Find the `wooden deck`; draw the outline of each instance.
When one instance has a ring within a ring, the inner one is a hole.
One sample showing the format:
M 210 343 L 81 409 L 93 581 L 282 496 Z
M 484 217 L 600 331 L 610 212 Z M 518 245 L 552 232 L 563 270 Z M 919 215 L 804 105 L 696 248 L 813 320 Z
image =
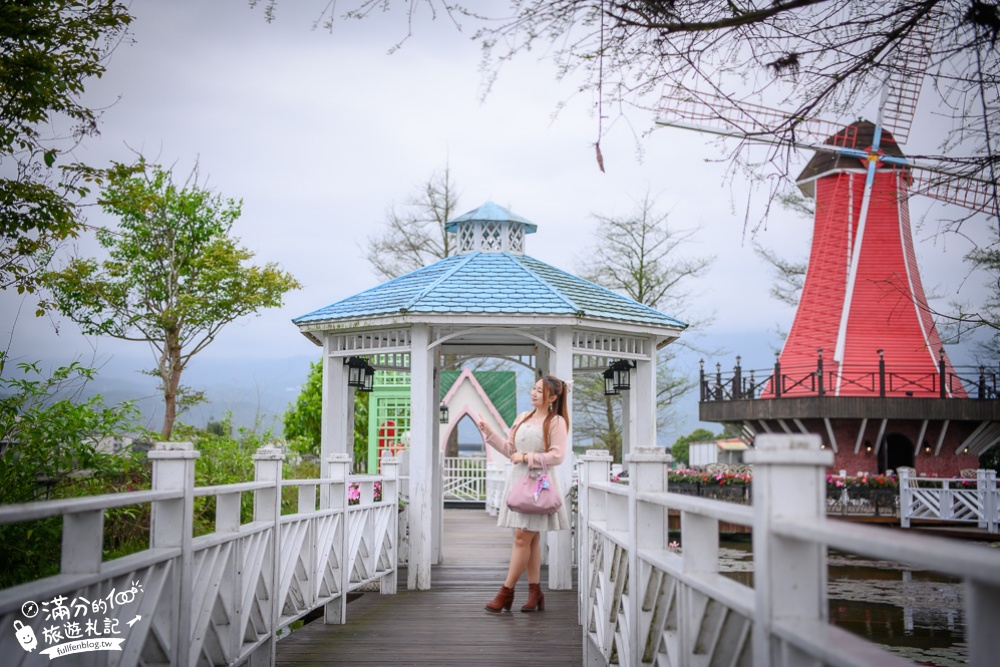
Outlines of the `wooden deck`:
M 366 594 L 348 604 L 346 625 L 324 625 L 321 621 L 311 622 L 277 644 L 277 665 L 390 665 L 401 667 L 412 665 L 514 666 L 525 665 L 582 665 L 582 631 L 578 620 L 576 591 L 548 591 L 546 571 L 541 575 L 547 610 L 539 613 L 519 613 L 519 609 L 528 596 L 526 578 L 519 582 L 512 613 L 490 614 L 482 606 L 495 595 L 505 575 L 510 552 L 511 531 L 497 529 L 495 519 L 481 510 L 446 509 L 442 565 L 432 568 L 432 591 L 406 591 L 406 571 L 399 572 L 399 592 L 395 595 Z

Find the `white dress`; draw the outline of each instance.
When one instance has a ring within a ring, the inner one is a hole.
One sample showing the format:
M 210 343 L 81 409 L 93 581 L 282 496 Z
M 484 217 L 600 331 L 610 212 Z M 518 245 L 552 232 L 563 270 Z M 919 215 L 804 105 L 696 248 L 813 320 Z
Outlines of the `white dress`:
M 524 479 L 529 473 L 528 465 L 521 463 L 517 463 L 512 465 L 506 481 L 498 514 L 498 526 L 508 528 L 520 528 L 532 531 L 556 531 L 570 529 L 568 502 L 561 490 L 555 469 L 549 468 L 550 490 L 563 497 L 563 504 L 558 511 L 552 514 L 526 514 L 511 510 L 507 506 L 505 500 L 514 483 Z M 515 448 L 518 453 L 541 453 L 545 451 L 541 425 L 522 423 L 515 433 Z M 542 469 L 538 468 L 531 472 L 540 473 Z

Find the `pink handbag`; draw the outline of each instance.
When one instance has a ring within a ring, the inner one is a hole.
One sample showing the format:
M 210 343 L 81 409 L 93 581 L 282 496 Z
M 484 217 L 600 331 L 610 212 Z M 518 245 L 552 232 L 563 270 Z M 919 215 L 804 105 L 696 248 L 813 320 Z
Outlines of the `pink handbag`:
M 543 457 L 541 473 L 536 476 L 529 474 L 512 486 L 506 501 L 509 509 L 520 513 L 531 514 L 551 514 L 557 512 L 562 505 L 562 498 L 551 487 L 545 462 Z

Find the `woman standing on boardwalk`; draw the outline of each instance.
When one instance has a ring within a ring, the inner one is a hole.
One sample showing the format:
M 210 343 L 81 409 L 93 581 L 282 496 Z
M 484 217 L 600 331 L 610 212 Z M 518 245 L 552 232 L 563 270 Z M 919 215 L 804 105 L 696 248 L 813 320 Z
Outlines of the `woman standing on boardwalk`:
M 504 500 L 514 484 L 543 467 L 557 467 L 566 457 L 569 421 L 567 413 L 566 396 L 568 389 L 567 382 L 546 374 L 534 383 L 530 399 L 533 409 L 518 416 L 506 440 L 496 434 L 480 414 L 478 426 L 488 444 L 505 456 L 514 464 L 507 478 L 503 493 Z M 492 612 L 510 611 L 514 596 L 514 588 L 522 572 L 526 570 L 529 586 L 529 597 L 521 612 L 544 611 L 544 598 L 540 586 L 541 553 L 540 544 L 540 531 L 566 530 L 571 527 L 565 503 L 553 514 L 525 514 L 510 509 L 501 501 L 497 526 L 514 529 L 512 552 L 507 577 L 497 596 L 484 607 Z M 562 496 L 555 474 L 549 476 L 552 492 Z

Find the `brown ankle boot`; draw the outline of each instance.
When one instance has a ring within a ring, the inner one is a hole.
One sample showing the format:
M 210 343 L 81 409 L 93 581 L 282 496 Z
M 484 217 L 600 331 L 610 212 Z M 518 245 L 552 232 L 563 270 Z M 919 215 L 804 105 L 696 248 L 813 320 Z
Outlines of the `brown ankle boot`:
M 485 605 L 485 610 L 495 613 L 499 613 L 502 611 L 510 611 L 513 602 L 514 594 L 514 589 L 502 585 L 499 591 L 493 600 Z
M 529 584 L 529 594 L 527 602 L 521 609 L 522 612 L 544 611 L 544 596 L 541 589 L 540 584 Z

